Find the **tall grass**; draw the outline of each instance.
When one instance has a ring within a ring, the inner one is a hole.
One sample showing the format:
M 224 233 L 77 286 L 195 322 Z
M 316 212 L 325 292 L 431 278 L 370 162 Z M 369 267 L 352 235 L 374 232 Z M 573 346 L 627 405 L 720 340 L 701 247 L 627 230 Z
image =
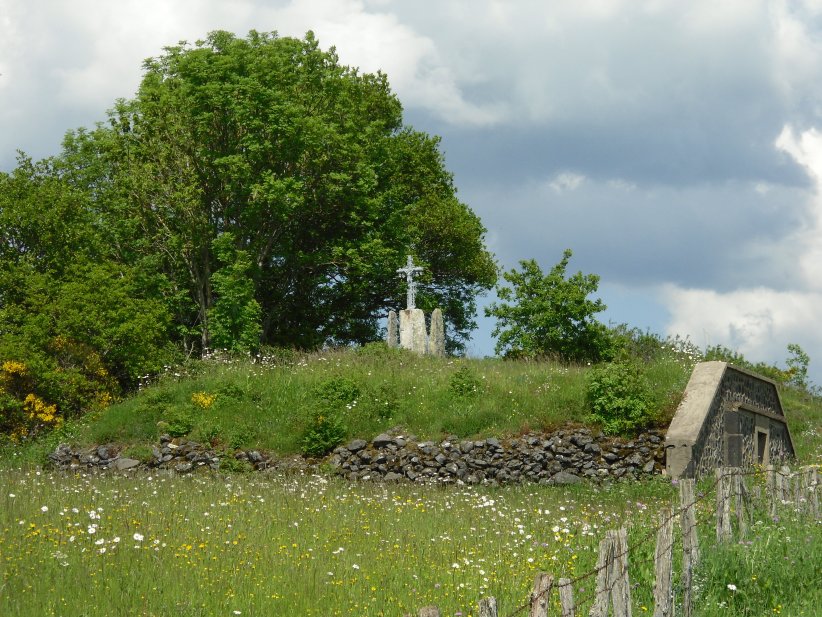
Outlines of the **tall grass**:
M 473 615 L 480 596 L 497 596 L 501 614 L 508 614 L 526 600 L 536 571 L 574 578 L 594 568 L 598 545 L 606 530 L 627 526 L 630 546 L 649 534 L 662 507 L 677 504 L 676 490 L 667 482 L 619 483 L 611 486 L 475 488 L 357 484 L 316 476 L 271 477 L 65 476 L 43 472 L 1 470 L 0 481 L 0 614 L 11 617 L 139 615 L 153 616 L 234 615 L 401 615 L 437 603 L 445 616 Z M 779 521 L 759 513 L 746 542 L 722 548 L 713 546 L 712 498 L 700 503 L 700 542 L 704 556 L 698 573 L 700 615 L 814 615 L 822 597 L 818 574 L 822 556 L 821 527 L 786 512 Z M 652 541 L 633 550 L 628 560 L 636 615 L 652 610 Z M 592 595 L 594 577 L 575 584 L 577 599 Z

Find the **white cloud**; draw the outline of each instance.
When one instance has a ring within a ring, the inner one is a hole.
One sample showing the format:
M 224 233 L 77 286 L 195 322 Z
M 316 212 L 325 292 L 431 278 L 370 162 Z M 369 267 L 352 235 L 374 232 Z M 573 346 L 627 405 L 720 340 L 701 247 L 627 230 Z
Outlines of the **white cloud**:
M 784 360 L 787 343 L 798 342 L 808 351 L 822 346 L 822 331 L 807 326 L 816 322 L 822 311 L 822 294 L 808 291 L 781 292 L 765 288 L 745 289 L 724 293 L 702 289 L 684 289 L 669 284 L 661 288 L 660 297 L 672 316 L 666 330 L 668 334 L 688 336 L 700 347 L 720 344 L 739 351 L 752 360 Z
M 563 172 L 556 175 L 548 184 L 549 188 L 550 188 L 557 193 L 562 193 L 568 191 L 573 191 L 579 188 L 585 181 L 585 176 L 583 175 L 572 172 Z
M 723 344 L 741 352 L 750 359 L 783 360 L 787 343 L 797 342 L 808 350 L 822 347 L 822 331 L 816 325 L 822 312 L 822 133 L 812 128 L 797 134 L 794 128 L 786 125 L 775 142 L 775 147 L 789 155 L 814 180 L 816 187 L 807 204 L 810 225 L 768 248 L 775 254 L 799 254 L 794 262 L 803 275 L 794 289 L 779 290 L 763 287 L 738 289 L 723 293 L 714 290 L 684 288 L 671 284 L 662 286 L 661 296 L 671 315 L 667 329 L 670 334 L 689 335 L 697 344 L 708 345 Z

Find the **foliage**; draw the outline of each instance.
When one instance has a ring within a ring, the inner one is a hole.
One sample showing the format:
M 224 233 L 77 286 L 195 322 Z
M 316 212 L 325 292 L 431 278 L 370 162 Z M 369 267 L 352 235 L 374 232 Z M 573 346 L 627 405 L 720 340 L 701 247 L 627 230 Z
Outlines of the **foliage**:
M 223 31 L 192 44 L 182 43 L 145 62 L 145 74 L 134 99 L 117 101 L 106 124 L 67 133 L 60 156 L 36 163 L 22 155 L 13 173 L 0 173 L 0 360 L 25 362 L 38 386 L 37 396 L 64 418 L 94 409 L 184 358 L 205 355 L 213 346 L 240 354 L 274 346 L 304 350 L 378 340 L 385 307 L 401 307 L 405 290 L 395 271 L 411 252 L 428 272 L 419 295 L 420 306 L 443 306 L 451 350 L 460 350 L 474 325 L 475 296 L 495 284 L 496 267 L 484 244 L 485 229 L 474 213 L 458 199 L 437 138 L 402 125 L 402 109 L 384 74 L 365 74 L 340 64 L 334 49 L 323 51 L 311 32 L 303 40 L 255 32 L 242 39 Z M 21 408 L 24 399 L 4 399 L 3 409 Z
M 236 248 L 234 237 L 231 233 L 223 233 L 212 244 L 218 261 L 226 265 L 211 275 L 211 285 L 216 298 L 208 313 L 210 337 L 210 344 L 219 349 L 225 349 L 232 352 L 254 351 L 259 345 L 262 331 L 261 320 L 261 308 L 254 296 L 254 283 L 250 276 L 252 265 L 247 252 Z
M 111 113 L 110 128 L 71 136 L 71 167 L 101 159 L 102 183 L 115 195 L 129 195 L 118 217 L 141 231 L 136 254 L 161 256 L 158 266 L 176 289 L 185 290 L 190 303 L 176 303 L 186 347 L 199 335 L 201 348 L 213 338 L 235 340 L 243 328 L 211 331 L 227 322 L 209 323 L 209 312 L 221 304 L 213 270 L 228 276 L 245 267 L 259 308 L 262 343 L 287 347 L 314 348 L 324 344 L 364 343 L 379 338 L 379 320 L 387 305 L 400 305 L 404 290 L 394 271 L 412 251 L 432 275 L 420 300 L 445 307 L 454 343 L 459 345 L 473 325 L 474 295 L 495 283 L 495 264 L 483 245 L 484 227 L 466 205 L 458 201 L 436 138 L 403 127 L 400 104 L 383 74 L 365 74 L 341 65 L 334 50 L 323 51 L 311 32 L 302 40 L 255 32 L 242 39 L 225 32 L 213 32 L 200 42 L 167 47 L 163 55 L 145 62 L 145 74 L 135 99 L 119 103 Z M 240 262 L 221 259 L 213 240 L 230 234 Z M 227 323 L 256 323 L 256 308 L 247 302 L 248 289 L 239 305 L 252 312 Z M 244 348 L 253 337 L 245 336 Z
M 788 358 L 786 360 L 787 369 L 781 369 L 775 365 L 764 362 L 753 363 L 747 360 L 742 353 L 721 345 L 707 347 L 705 354 L 705 360 L 717 360 L 727 362 L 736 366 L 753 371 L 771 379 L 779 384 L 791 386 L 807 392 L 814 388 L 808 379 L 808 368 L 810 361 L 810 357 L 798 344 L 792 343 L 787 345 Z
M 478 395 L 482 385 L 481 381 L 473 370 L 467 365 L 463 364 L 451 377 L 449 387 L 451 393 L 458 397 L 472 397 Z
M 599 277 L 593 274 L 585 275 L 579 272 L 566 278 L 566 270 L 573 252 L 566 249 L 560 262 L 545 276 L 534 259 L 520 261 L 520 271 L 513 269 L 502 276 L 512 287 L 498 285 L 497 294 L 501 302 L 495 302 L 486 308 L 486 315 L 498 319 L 492 334 L 497 338 L 496 353 L 511 357 L 555 356 L 567 361 L 594 362 L 611 356 L 611 341 L 607 327 L 595 320 L 594 315 L 607 307 L 600 299 L 591 300 L 587 297 L 597 290 Z
M 317 410 L 311 417 L 302 437 L 302 452 L 309 456 L 323 456 L 342 443 L 346 436 L 347 432 L 339 411 L 331 408 Z
M 225 456 L 220 459 L 219 469 L 222 471 L 232 473 L 248 473 L 253 471 L 253 465 L 247 460 L 239 459 L 229 456 Z
M 788 383 L 801 389 L 807 389 L 809 385 L 808 376 L 808 366 L 810 362 L 810 357 L 798 344 L 792 343 L 787 345 L 787 350 L 790 355 L 786 362 L 788 369 Z
M 591 416 L 594 421 L 601 424 L 606 434 L 629 434 L 647 426 L 652 422 L 651 395 L 650 387 L 637 364 L 622 362 L 612 362 L 592 368 L 588 376 L 587 398 L 591 409 Z

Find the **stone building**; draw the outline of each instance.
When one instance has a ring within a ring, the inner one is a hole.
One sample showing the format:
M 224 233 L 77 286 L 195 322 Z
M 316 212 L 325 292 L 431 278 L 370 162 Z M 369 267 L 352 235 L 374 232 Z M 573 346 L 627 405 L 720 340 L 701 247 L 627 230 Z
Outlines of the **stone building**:
M 749 467 L 756 465 L 779 464 L 795 456 L 794 447 L 777 388 L 773 381 L 750 371 L 719 361 L 698 363 L 693 372 L 684 395 L 666 435 L 666 471 L 673 477 L 702 477 L 720 466 Z

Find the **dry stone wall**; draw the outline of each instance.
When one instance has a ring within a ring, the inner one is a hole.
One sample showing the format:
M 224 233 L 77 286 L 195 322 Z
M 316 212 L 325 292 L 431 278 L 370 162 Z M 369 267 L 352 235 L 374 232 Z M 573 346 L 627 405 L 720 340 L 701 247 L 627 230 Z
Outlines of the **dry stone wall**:
M 221 453 L 207 446 L 181 438 L 162 437 L 159 444 L 153 447 L 150 460 L 142 461 L 124 456 L 115 445 L 107 445 L 78 449 L 62 443 L 50 456 L 52 463 L 62 469 L 134 470 L 139 469 L 164 469 L 179 473 L 201 472 L 236 466 L 238 460 L 247 470 L 312 470 L 322 466 L 351 481 L 431 482 L 497 485 L 527 482 L 546 484 L 567 484 L 590 480 L 633 478 L 660 473 L 664 467 L 663 432 L 651 431 L 632 440 L 616 439 L 582 428 L 568 428 L 550 433 L 535 433 L 504 439 L 491 438 L 476 440 L 447 439 L 440 441 L 419 441 L 396 431 L 380 435 L 370 441 L 355 439 L 337 449 L 325 459 L 277 458 L 256 450 Z M 226 458 L 233 459 L 232 465 L 226 465 Z
M 488 484 L 495 485 L 525 482 L 537 482 L 543 484 L 563 484 L 579 482 L 587 479 L 632 478 L 660 472 L 663 467 L 663 432 L 647 432 L 633 441 L 609 438 L 584 428 L 562 430 L 549 434 L 532 433 L 520 437 L 504 439 L 461 440 L 454 438 L 438 442 L 426 441 L 421 442 L 399 435 L 382 434 L 372 441 L 356 440 L 335 450 L 328 462 L 349 480 L 419 481 L 462 482 L 466 484 Z

